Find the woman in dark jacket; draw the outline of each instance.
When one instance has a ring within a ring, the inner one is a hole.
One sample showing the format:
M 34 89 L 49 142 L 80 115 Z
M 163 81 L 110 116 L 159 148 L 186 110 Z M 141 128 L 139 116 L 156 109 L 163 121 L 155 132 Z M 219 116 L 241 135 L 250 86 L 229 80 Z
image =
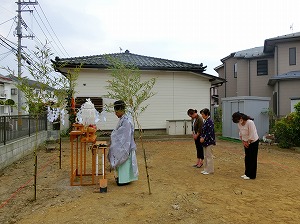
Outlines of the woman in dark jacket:
M 200 141 L 203 145 L 204 151 L 204 169 L 201 173 L 205 175 L 214 173 L 214 164 L 212 151 L 213 145 L 216 145 L 214 127 L 214 123 L 210 116 L 210 112 L 209 109 L 205 108 L 206 109 L 201 110 L 201 114 L 204 120 L 204 122 L 202 132 L 200 139 Z
M 187 112 L 188 116 L 191 117 L 192 127 L 192 132 L 193 138 L 195 142 L 197 154 L 197 161 L 195 165 L 193 165 L 194 167 L 201 168 L 203 164 L 204 155 L 203 151 L 203 147 L 201 143 L 200 142 L 200 136 L 202 131 L 203 121 L 201 117 L 197 114 L 197 110 L 191 109 L 190 108 Z

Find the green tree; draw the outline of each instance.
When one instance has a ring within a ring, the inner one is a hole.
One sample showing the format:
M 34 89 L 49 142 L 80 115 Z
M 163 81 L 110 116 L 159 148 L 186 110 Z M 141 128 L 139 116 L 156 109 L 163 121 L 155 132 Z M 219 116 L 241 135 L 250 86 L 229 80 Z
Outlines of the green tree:
M 38 118 L 41 116 L 45 116 L 46 110 L 47 107 L 63 109 L 67 104 L 66 100 L 68 95 L 68 91 L 70 86 L 70 82 L 74 84 L 76 77 L 72 76 L 68 72 L 68 74 L 64 76 L 60 74 L 55 74 L 54 68 L 51 64 L 51 58 L 53 55 L 50 48 L 48 47 L 48 43 L 46 43 L 41 47 L 36 46 L 33 52 L 35 60 L 28 64 L 22 66 L 28 71 L 31 78 L 26 77 L 18 76 L 16 86 L 22 93 L 26 100 L 26 104 L 23 110 L 27 110 L 35 119 L 36 129 L 36 135 L 34 150 L 34 175 L 34 200 L 36 200 L 36 193 L 37 161 L 37 153 L 36 155 L 38 144 L 37 146 L 38 141 L 37 137 L 38 131 Z M 9 74 L 11 77 L 16 78 L 14 71 L 8 67 L 4 68 Z M 60 149 L 60 165 L 61 163 L 61 147 Z
M 112 79 L 107 81 L 109 85 L 105 87 L 108 89 L 108 94 L 104 96 L 104 97 L 116 100 L 122 100 L 126 103 L 128 112 L 130 112 L 138 128 L 142 147 L 144 155 L 144 159 L 147 178 L 149 191 L 149 194 L 151 194 L 150 182 L 149 177 L 147 163 L 146 151 L 143 144 L 143 133 L 142 128 L 139 122 L 138 118 L 141 113 L 145 111 L 149 104 L 144 105 L 144 102 L 156 94 L 152 90 L 157 78 L 152 78 L 146 81 L 141 82 L 141 75 L 139 69 L 129 64 L 125 64 L 119 60 L 111 57 L 107 57 L 108 61 L 112 64 L 111 69 L 111 75 Z M 107 105 L 109 108 L 113 105 Z

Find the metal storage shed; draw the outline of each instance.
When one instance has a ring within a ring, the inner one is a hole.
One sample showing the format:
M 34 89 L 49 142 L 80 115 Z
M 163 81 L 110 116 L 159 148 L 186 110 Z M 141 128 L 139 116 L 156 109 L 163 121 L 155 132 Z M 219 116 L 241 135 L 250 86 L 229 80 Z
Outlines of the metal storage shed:
M 222 134 L 224 137 L 228 137 L 232 138 L 239 139 L 238 130 L 237 124 L 232 122 L 232 114 L 238 111 L 246 114 L 253 118 L 254 118 L 254 122 L 256 126 L 258 134 L 261 140 L 264 135 L 269 132 L 269 118 L 267 112 L 269 107 L 270 97 L 241 96 L 238 97 L 234 97 L 222 98 Z

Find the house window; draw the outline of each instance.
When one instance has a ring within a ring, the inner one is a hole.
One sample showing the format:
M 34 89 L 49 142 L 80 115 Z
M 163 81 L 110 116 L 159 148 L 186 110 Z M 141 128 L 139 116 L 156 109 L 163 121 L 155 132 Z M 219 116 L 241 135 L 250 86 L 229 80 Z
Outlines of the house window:
M 296 65 L 296 48 L 295 47 L 293 48 L 289 48 L 289 65 Z
M 291 112 L 295 112 L 296 110 L 295 109 L 295 105 L 298 103 L 300 103 L 300 98 L 298 97 L 289 98 L 291 99 Z
M 257 63 L 257 74 L 258 76 L 263 75 L 268 75 L 268 60 L 258 60 Z
M 12 88 L 11 91 L 11 95 L 17 95 L 17 88 Z
M 234 66 L 234 78 L 237 78 L 237 63 L 235 63 Z

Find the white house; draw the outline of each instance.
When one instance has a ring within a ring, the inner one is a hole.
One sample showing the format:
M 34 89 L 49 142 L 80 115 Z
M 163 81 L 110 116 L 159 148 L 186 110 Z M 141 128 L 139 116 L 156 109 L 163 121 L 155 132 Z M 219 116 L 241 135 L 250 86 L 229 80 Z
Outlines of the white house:
M 134 54 L 127 50 L 123 53 L 109 54 L 109 56 L 117 58 L 123 62 L 131 64 L 140 69 L 142 80 L 148 80 L 152 78 L 156 78 L 156 83 L 152 91 L 157 94 L 144 103 L 149 105 L 147 109 L 138 119 L 143 129 L 167 129 L 167 120 L 188 120 L 187 111 L 190 107 L 199 111 L 204 108 L 210 108 L 211 104 L 215 103 L 215 97 L 211 94 L 214 87 L 222 84 L 226 80 L 204 73 L 205 69 L 202 65 L 145 56 Z M 104 105 L 113 101 L 102 97 L 107 93 L 106 85 L 108 86 L 107 80 L 112 79 L 110 75 L 111 72 L 109 68 L 110 64 L 106 59 L 106 55 L 96 55 L 92 56 L 67 58 L 60 58 L 56 57 L 53 63 L 59 72 L 63 74 L 81 64 L 82 66 L 75 89 L 76 94 L 76 98 L 84 97 L 82 98 L 98 97 L 98 101 Z M 100 121 L 100 130 L 112 130 L 115 126 L 118 119 L 113 113 L 106 114 L 106 122 Z M 62 64 L 67 64 L 62 68 L 58 68 Z
M 15 84 L 18 82 L 18 78 L 15 76 L 10 75 L 6 76 L 4 76 L 0 75 L 0 99 L 3 103 L 9 99 L 13 100 L 15 104 L 14 105 L 14 106 L 0 104 L 0 116 L 7 115 L 18 115 L 18 110 L 17 106 L 18 102 L 18 90 Z M 40 83 L 36 81 L 28 79 L 28 85 L 33 87 L 37 94 L 38 93 L 42 91 L 47 91 L 51 93 L 53 93 L 54 89 L 50 87 L 44 88 L 41 91 Z M 24 96 L 24 93 L 21 92 L 21 100 L 22 114 L 28 114 L 28 106 L 28 105 Z M 55 97 L 51 100 L 55 101 Z M 25 108 L 27 108 L 27 109 L 23 110 Z
M 4 76 L 0 75 L 0 102 L 1 100 L 0 109 L 0 116 L 5 115 L 13 115 L 17 114 L 17 109 L 9 105 L 5 105 L 4 103 L 9 99 L 13 100 L 16 104 L 18 99 L 17 94 L 17 89 L 14 84 L 14 82 L 11 78 Z

